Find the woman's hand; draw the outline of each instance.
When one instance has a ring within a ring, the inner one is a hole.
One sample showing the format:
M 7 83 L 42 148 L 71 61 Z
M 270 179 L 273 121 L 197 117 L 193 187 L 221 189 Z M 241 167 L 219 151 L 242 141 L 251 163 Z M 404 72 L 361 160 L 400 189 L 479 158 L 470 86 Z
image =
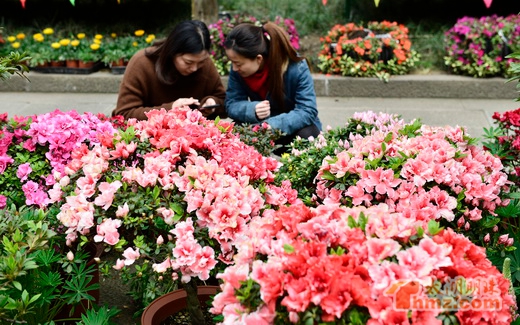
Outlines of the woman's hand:
M 173 102 L 172 107 L 172 108 L 185 106 L 194 105 L 199 106 L 200 104 L 198 100 L 199 99 L 195 99 L 192 97 L 188 98 L 180 98 Z
M 207 117 L 215 112 L 215 108 L 210 108 L 206 109 L 203 107 L 207 106 L 211 106 L 216 104 L 216 101 L 212 98 L 208 98 L 204 104 L 199 109 L 203 116 Z
M 262 120 L 270 116 L 270 105 L 269 101 L 265 100 L 260 102 L 255 106 L 255 109 L 256 115 L 258 119 Z

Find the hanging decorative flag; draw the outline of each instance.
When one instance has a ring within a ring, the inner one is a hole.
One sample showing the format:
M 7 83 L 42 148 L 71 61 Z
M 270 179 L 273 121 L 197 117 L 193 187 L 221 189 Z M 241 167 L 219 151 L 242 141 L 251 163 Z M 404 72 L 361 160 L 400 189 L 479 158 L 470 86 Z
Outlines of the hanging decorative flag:
M 326 6 L 327 2 L 327 0 L 322 0 L 323 5 Z M 119 1 L 120 0 L 118 0 L 118 1 Z
M 75 0 L 70 0 L 71 3 L 74 7 L 75 5 Z
M 25 6 L 26 0 L 20 0 L 21 4 L 23 9 L 25 9 Z
M 484 2 L 486 6 L 486 8 L 490 8 L 491 4 L 492 4 L 492 0 L 484 0 Z
M 117 0 L 118 4 L 120 4 L 120 0 Z
M 377 7 L 378 7 L 380 0 L 374 0 L 376 8 Z

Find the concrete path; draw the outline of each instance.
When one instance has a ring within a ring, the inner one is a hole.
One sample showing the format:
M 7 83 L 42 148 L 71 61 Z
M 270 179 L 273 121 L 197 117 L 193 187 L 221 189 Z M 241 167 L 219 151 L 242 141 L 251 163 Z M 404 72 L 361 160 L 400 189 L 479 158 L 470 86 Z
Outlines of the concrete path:
M 329 126 L 334 128 L 343 125 L 354 112 L 365 111 L 383 112 L 402 115 L 400 116 L 408 122 L 415 118 L 421 119 L 425 124 L 437 126 L 455 125 L 466 126 L 471 137 L 482 137 L 483 129 L 492 126 L 492 116 L 494 112 L 503 112 L 520 108 L 520 102 L 516 102 L 512 99 L 478 99 L 456 98 L 413 98 L 349 97 L 318 97 L 318 103 L 319 115 L 324 127 Z M 75 110 L 81 113 L 88 111 L 93 112 L 99 112 L 109 115 L 115 105 L 117 97 L 117 93 L 49 93 L 27 92 L 0 92 L 0 113 L 7 112 L 10 117 L 17 115 L 28 115 L 44 113 L 57 109 L 64 111 Z

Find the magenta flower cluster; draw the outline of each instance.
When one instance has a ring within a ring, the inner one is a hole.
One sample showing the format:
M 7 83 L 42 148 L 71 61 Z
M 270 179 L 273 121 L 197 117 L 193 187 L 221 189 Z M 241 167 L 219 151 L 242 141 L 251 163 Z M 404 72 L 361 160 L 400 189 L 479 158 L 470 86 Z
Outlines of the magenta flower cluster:
M 478 18 L 468 17 L 464 17 L 458 20 L 455 25 L 445 33 L 445 48 L 446 52 L 445 61 L 452 73 L 472 76 L 476 77 L 509 76 L 509 69 L 511 62 L 518 62 L 511 58 L 506 58 L 510 53 L 520 51 L 520 16 L 516 15 L 512 15 L 505 17 L 494 15 Z
M 2 115 L 0 122 L 0 183 L 4 185 L 0 191 L 0 209 L 11 203 L 18 205 L 34 205 L 43 207 L 49 204 L 48 191 L 60 177 L 64 173 L 66 164 L 71 160 L 71 152 L 77 147 L 84 145 L 98 143 L 103 136 L 116 133 L 112 123 L 91 113 L 80 114 L 76 111 L 62 112 L 58 110 L 52 112 L 28 117 L 22 117 L 16 116 L 9 120 L 6 114 Z

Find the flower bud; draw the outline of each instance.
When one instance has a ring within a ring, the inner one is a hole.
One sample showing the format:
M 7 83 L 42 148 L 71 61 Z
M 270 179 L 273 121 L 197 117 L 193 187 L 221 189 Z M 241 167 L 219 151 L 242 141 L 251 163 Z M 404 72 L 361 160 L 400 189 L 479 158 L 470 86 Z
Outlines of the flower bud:
M 69 251 L 66 256 L 69 261 L 73 261 L 74 259 L 74 255 L 72 251 Z
M 505 235 L 501 235 L 498 240 L 498 244 L 506 244 L 509 236 L 508 234 L 503 234 Z
M 488 232 L 484 237 L 484 241 L 485 243 L 489 243 L 490 241 L 490 235 Z
M 164 243 L 164 239 L 161 234 L 157 239 L 156 243 L 158 244 L 156 245 L 161 245 Z

